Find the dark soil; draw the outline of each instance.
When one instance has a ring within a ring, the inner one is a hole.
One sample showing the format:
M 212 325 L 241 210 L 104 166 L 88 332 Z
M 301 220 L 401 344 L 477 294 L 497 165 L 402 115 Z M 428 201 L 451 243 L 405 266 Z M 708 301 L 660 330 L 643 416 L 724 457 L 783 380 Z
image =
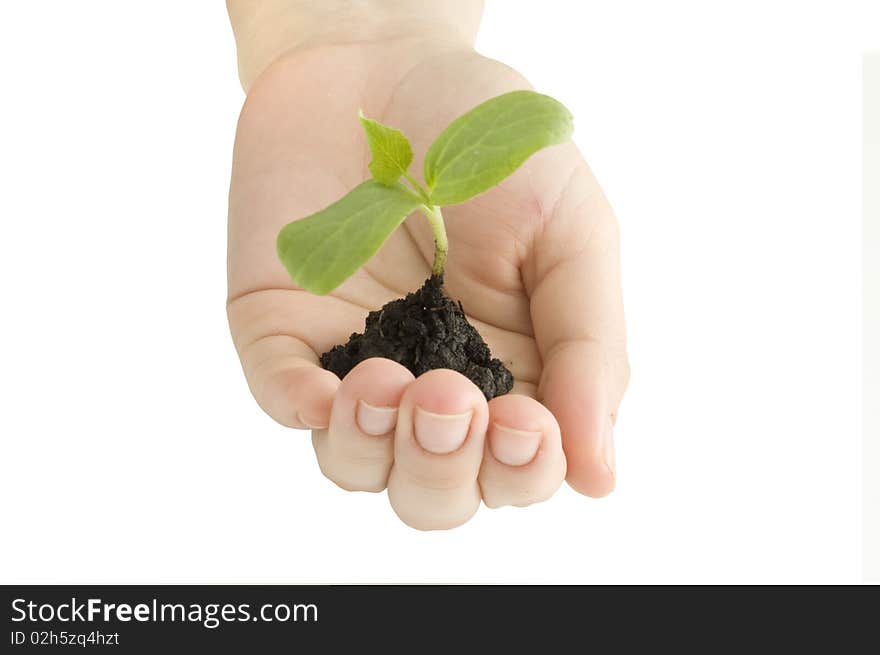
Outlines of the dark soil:
M 342 378 L 360 362 L 371 357 L 382 357 L 394 360 L 407 368 L 416 376 L 433 369 L 446 368 L 460 372 L 480 388 L 487 400 L 511 391 L 513 376 L 500 360 L 492 358 L 488 347 L 478 332 L 467 320 L 460 303 L 455 303 L 445 295 L 442 288 L 443 276 L 431 276 L 421 288 L 403 298 L 389 302 L 381 310 L 369 312 L 363 334 L 353 333 L 346 345 L 337 345 L 321 356 L 321 366 Z

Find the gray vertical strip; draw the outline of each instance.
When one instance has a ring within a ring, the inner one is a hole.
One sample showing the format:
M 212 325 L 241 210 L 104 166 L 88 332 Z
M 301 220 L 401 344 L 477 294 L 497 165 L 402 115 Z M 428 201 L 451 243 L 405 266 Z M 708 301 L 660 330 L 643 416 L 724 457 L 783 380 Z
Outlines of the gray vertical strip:
M 864 58 L 863 75 L 863 434 L 864 441 L 863 460 L 863 532 L 864 536 L 863 573 L 865 581 L 880 582 L 880 52 L 866 54 Z

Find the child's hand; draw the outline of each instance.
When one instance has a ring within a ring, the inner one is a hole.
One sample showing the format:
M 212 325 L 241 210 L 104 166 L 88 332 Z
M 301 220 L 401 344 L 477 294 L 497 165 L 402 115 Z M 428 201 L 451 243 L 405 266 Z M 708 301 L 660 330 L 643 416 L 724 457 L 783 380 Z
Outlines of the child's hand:
M 327 297 L 312 295 L 295 287 L 275 255 L 275 237 L 286 222 L 319 210 L 368 177 L 369 154 L 357 111 L 403 131 L 413 144 L 416 172 L 427 147 L 449 121 L 492 96 L 529 86 L 518 73 L 461 45 L 412 37 L 303 48 L 277 60 L 251 85 L 236 137 L 229 212 L 229 323 L 250 387 L 262 409 L 285 426 L 312 429 L 314 447 L 323 473 L 346 490 L 387 491 L 393 508 L 406 523 L 420 529 L 452 528 L 470 519 L 482 499 L 488 506 L 525 505 L 550 498 L 565 477 L 574 489 L 593 497 L 610 493 L 615 483 L 612 424 L 628 378 L 618 259 L 618 232 L 615 218 L 591 172 L 572 143 L 541 151 L 499 186 L 469 202 L 444 209 L 450 245 L 446 274 L 447 294 L 462 302 L 470 320 L 517 379 L 512 393 L 487 402 L 471 381 L 450 370 L 434 370 L 417 379 L 394 361 L 379 359 L 364 361 L 342 381 L 318 365 L 318 355 L 362 329 L 366 313 L 419 287 L 430 273 L 433 245 L 428 223 L 419 215 L 409 219 L 362 270 Z

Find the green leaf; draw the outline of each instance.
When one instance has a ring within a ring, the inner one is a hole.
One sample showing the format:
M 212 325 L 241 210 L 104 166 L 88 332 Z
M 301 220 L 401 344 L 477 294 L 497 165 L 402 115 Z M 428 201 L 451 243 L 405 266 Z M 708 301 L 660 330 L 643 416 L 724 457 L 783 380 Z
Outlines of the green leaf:
M 394 230 L 421 202 L 415 195 L 399 184 L 389 187 L 370 180 L 359 185 L 339 200 L 319 212 L 287 224 L 278 235 L 277 244 L 278 255 L 291 277 L 298 285 L 315 294 L 323 295 L 337 287 L 374 255 L 382 244 Z
M 433 205 L 445 205 L 463 202 L 489 189 L 511 174 L 535 152 L 545 147 L 567 141 L 573 132 L 573 118 L 564 106 L 553 98 L 531 91 L 514 91 L 488 100 L 453 121 L 440 135 L 428 150 L 424 165 L 425 178 Z
M 407 170 L 413 158 L 413 154 L 410 144 L 403 133 L 364 116 L 362 112 L 358 113 L 366 134 L 372 157 L 369 168 L 374 179 L 385 185 L 393 185 Z

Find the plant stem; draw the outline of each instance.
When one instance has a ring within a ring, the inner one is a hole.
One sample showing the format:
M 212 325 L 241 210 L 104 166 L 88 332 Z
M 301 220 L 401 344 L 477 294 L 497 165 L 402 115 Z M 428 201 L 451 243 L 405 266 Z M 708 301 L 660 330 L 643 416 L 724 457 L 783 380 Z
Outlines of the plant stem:
M 434 259 L 432 270 L 433 275 L 443 275 L 448 249 L 448 241 L 440 206 L 430 204 L 430 193 L 407 171 L 403 171 L 403 177 L 412 185 L 413 189 L 424 202 L 420 207 L 420 211 L 428 218 L 433 232 L 435 248 Z
M 428 218 L 433 232 L 435 248 L 434 259 L 432 271 L 433 275 L 442 275 L 444 270 L 445 263 L 448 250 L 448 242 L 443 217 L 439 206 L 431 205 L 422 205 L 419 210 Z

